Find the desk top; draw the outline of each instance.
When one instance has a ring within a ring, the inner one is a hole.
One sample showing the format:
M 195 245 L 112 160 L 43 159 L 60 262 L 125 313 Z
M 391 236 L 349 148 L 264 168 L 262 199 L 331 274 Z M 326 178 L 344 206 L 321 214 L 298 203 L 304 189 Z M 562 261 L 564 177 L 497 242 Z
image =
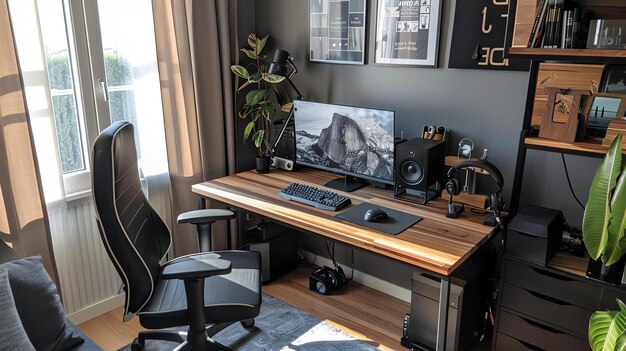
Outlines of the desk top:
M 392 191 L 367 186 L 350 193 L 333 190 L 352 199 L 352 205 L 336 212 L 320 210 L 313 207 L 283 199 L 279 194 L 280 190 L 295 182 L 321 187 L 329 181 L 335 179 L 337 175 L 327 172 L 311 169 L 304 169 L 294 172 L 273 170 L 268 174 L 258 174 L 254 171 L 244 172 L 202 183 L 193 185 L 192 192 L 237 208 L 249 211 L 279 222 L 336 240 L 444 275 L 449 275 L 475 251 L 493 235 L 494 228 L 482 225 L 483 216 L 466 211 L 457 219 L 449 219 L 445 217 L 447 202 L 439 198 L 431 201 L 425 206 L 394 199 Z M 335 218 L 337 214 L 363 202 L 395 209 L 420 216 L 424 219 L 398 235 L 393 236 Z

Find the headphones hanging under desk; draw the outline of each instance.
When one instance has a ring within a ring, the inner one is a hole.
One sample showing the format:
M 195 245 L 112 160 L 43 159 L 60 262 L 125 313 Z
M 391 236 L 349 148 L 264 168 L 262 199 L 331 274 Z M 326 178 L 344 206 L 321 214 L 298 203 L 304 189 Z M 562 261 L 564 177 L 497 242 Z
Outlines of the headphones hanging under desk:
M 446 215 L 449 218 L 458 218 L 464 209 L 464 205 L 457 205 L 453 203 L 453 195 L 459 195 L 461 191 L 461 187 L 458 180 L 453 176 L 457 171 L 466 168 L 479 168 L 485 170 L 491 177 L 494 181 L 497 187 L 496 191 L 490 194 L 488 200 L 489 207 L 493 212 L 498 226 L 503 230 L 503 224 L 501 218 L 501 211 L 504 209 L 505 205 L 502 195 L 503 181 L 503 177 L 498 168 L 487 160 L 474 158 L 465 160 L 451 167 L 446 175 L 448 179 L 445 185 L 445 188 L 449 195 L 448 208 Z

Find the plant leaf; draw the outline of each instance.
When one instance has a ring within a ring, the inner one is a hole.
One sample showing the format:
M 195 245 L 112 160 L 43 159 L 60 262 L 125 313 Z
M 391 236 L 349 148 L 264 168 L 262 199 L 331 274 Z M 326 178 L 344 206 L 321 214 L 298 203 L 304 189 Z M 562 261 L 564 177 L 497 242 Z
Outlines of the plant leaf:
M 617 351 L 626 351 L 626 334 L 623 334 L 619 336 L 616 342 L 616 344 L 614 350 Z
M 282 81 L 286 78 L 278 75 L 266 73 L 264 73 L 263 76 L 263 80 L 264 80 L 269 83 L 274 84 L 282 82 Z
M 262 79 L 262 73 L 258 72 L 254 74 L 247 80 L 251 83 L 257 83 L 261 81 Z
M 623 314 L 626 314 L 626 305 L 618 298 L 616 298 L 616 301 L 620 310 Z
M 256 51 L 257 55 L 261 53 L 264 48 L 269 37 L 269 35 L 266 35 L 266 36 L 259 40 L 258 39 Z
M 281 106 L 281 111 L 289 113 L 293 107 L 293 102 L 289 102 Z
M 249 137 L 251 132 L 255 126 L 255 123 L 253 122 L 249 122 L 246 126 L 244 132 L 244 141 L 246 141 Z
M 607 154 L 604 158 L 597 170 L 591 185 L 589 196 L 585 210 L 583 220 L 583 240 L 591 258 L 597 260 L 606 249 L 609 238 L 608 229 L 608 225 L 611 219 L 610 200 L 611 192 L 615 188 L 617 178 L 621 170 L 621 136 L 617 136 L 613 142 Z
M 247 57 L 253 60 L 255 60 L 257 57 L 254 51 L 249 49 L 241 48 L 243 49 L 240 49 Z
M 247 81 L 243 83 L 237 90 L 237 92 L 238 92 L 242 90 L 252 83 L 251 81 Z
M 242 66 L 238 65 L 232 65 L 231 67 L 231 71 L 240 78 L 247 79 L 251 76 L 250 75 L 246 68 Z
M 625 234 L 626 228 L 626 172 L 622 171 L 612 195 L 610 209 L 612 216 L 608 226 L 608 240 L 606 254 L 608 256 L 604 263 L 608 266 L 617 262 L 622 256 L 626 250 L 626 238 Z M 616 157 L 621 159 L 621 147 L 619 153 Z M 617 135 L 616 139 L 621 139 L 621 135 Z M 621 141 L 617 144 L 621 146 Z
M 246 96 L 246 104 L 252 106 L 257 104 L 264 99 L 265 95 L 265 90 L 261 89 L 254 89 L 249 92 Z
M 249 44 L 250 48 L 254 49 L 256 48 L 256 44 L 258 40 L 256 34 L 252 33 L 250 33 L 247 38 L 248 46 Z
M 255 146 L 258 148 L 262 145 L 265 131 L 261 129 L 262 130 L 257 130 L 254 134 L 253 139 Z
M 589 323 L 589 327 L 588 331 L 589 343 L 593 351 L 613 351 L 615 348 L 617 340 L 626 330 L 626 315 L 618 311 L 597 311 L 592 314 Z

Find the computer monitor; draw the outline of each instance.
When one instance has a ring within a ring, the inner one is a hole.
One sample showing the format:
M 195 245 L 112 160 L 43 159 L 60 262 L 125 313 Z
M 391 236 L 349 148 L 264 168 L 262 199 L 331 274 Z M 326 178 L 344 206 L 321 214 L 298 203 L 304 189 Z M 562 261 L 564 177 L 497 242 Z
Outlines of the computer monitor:
M 394 178 L 394 133 L 395 113 L 392 111 L 319 103 L 301 100 L 295 100 L 294 105 L 294 116 L 296 147 L 296 164 L 330 171 L 345 175 L 345 178 L 328 183 L 326 186 L 346 191 L 351 191 L 365 184 L 364 180 L 369 180 L 375 183 L 386 184 L 393 184 Z

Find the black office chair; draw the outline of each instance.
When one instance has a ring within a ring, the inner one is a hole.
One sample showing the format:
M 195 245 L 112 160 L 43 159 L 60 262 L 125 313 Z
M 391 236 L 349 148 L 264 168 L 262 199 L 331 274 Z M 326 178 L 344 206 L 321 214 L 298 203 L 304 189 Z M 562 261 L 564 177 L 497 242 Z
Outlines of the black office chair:
M 125 293 L 124 322 L 138 314 L 141 325 L 149 330 L 183 326 L 189 326 L 188 333 L 164 330 L 141 332 L 133 343 L 132 350 L 141 350 L 146 339 L 168 340 L 183 343 L 181 349 L 192 350 L 230 350 L 214 341 L 210 337 L 232 323 L 240 321 L 244 327 L 251 327 L 260 311 L 261 297 L 260 256 L 257 252 L 241 251 L 218 251 L 187 255 L 165 263 L 165 258 L 172 241 L 169 229 L 145 197 L 140 186 L 133 126 L 127 122 L 116 122 L 101 133 L 94 143 L 92 159 L 93 171 L 93 194 L 96 207 L 99 230 L 107 251 L 123 283 Z M 179 222 L 197 224 L 202 243 L 208 244 L 210 237 L 210 223 L 217 220 L 233 218 L 234 214 L 227 210 L 200 210 L 186 213 L 179 217 Z

